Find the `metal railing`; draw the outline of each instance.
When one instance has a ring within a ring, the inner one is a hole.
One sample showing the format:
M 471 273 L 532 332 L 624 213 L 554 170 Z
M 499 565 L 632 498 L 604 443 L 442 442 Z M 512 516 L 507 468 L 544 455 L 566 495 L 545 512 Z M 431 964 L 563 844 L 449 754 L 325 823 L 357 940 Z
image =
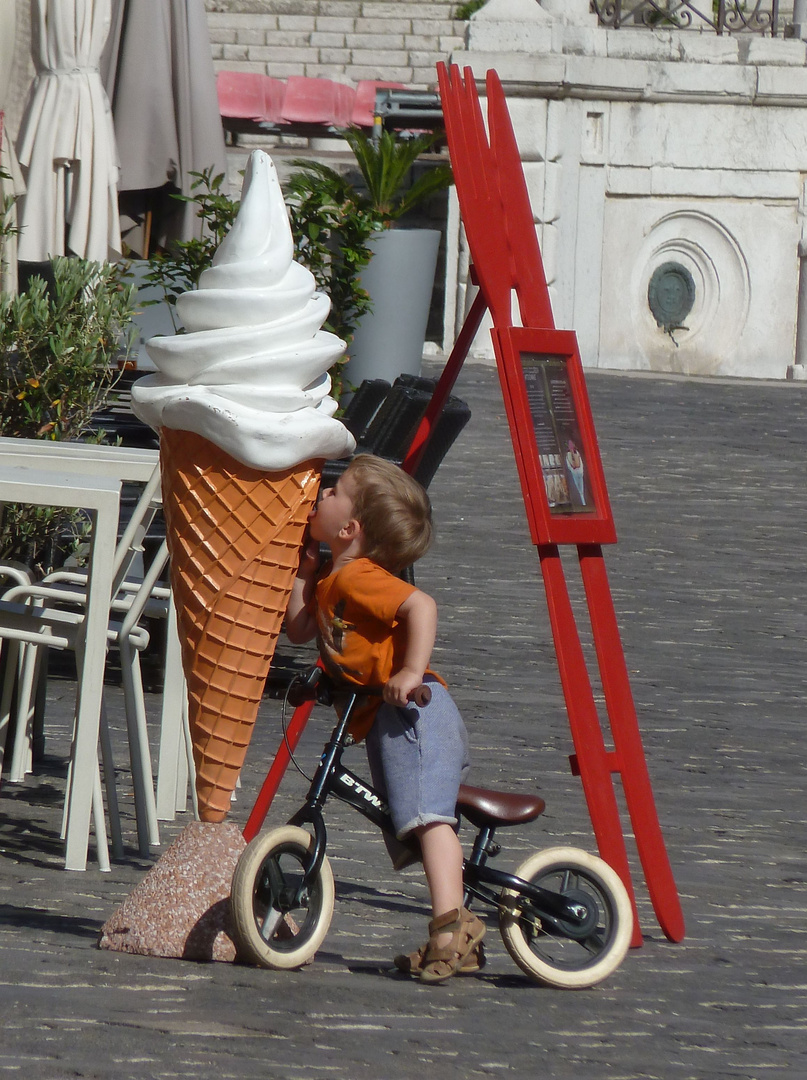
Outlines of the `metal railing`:
M 641 26 L 656 29 L 694 29 L 710 27 L 718 34 L 741 32 L 765 34 L 772 36 L 783 33 L 784 27 L 780 25 L 779 0 L 715 0 L 711 3 L 707 0 L 692 3 L 686 0 L 602 0 L 591 0 L 591 10 L 597 14 L 601 26 L 618 28 L 624 25 Z

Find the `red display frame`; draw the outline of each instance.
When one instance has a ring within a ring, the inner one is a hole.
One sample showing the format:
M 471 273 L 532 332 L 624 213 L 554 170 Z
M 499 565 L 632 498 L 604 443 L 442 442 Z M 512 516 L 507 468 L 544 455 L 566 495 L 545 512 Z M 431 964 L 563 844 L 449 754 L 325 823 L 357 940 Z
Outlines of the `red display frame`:
M 534 544 L 614 544 L 617 538 L 576 338 L 573 331 L 516 327 L 493 328 L 492 335 L 531 533 Z M 578 467 L 573 466 L 573 451 Z

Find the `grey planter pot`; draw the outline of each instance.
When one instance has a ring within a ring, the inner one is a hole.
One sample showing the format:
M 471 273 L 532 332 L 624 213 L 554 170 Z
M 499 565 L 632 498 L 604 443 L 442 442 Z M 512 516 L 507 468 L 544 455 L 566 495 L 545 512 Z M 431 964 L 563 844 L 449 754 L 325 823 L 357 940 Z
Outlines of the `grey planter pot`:
M 364 379 L 382 378 L 392 382 L 400 374 L 420 374 L 423 349 L 430 307 L 441 234 L 437 229 L 393 229 L 376 234 L 370 241 L 375 253 L 360 279 L 373 301 L 373 310 L 362 318 L 348 352 L 349 358 L 345 370 L 345 384 L 358 387 Z

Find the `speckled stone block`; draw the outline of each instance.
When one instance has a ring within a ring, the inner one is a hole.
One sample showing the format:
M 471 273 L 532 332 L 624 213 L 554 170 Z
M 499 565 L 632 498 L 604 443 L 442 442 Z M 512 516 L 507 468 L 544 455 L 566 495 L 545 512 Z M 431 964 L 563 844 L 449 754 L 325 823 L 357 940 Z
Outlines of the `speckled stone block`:
M 99 948 L 145 955 L 203 961 L 234 962 L 236 953 L 232 937 L 229 899 L 231 880 L 236 863 L 246 845 L 239 827 L 229 823 L 191 822 L 102 928 Z

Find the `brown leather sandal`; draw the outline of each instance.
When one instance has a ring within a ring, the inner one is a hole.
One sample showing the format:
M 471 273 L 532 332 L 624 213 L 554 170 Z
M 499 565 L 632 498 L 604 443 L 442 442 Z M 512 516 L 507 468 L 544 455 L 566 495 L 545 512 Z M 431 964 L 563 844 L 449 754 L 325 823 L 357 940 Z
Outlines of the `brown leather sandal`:
M 430 939 L 421 962 L 419 977 L 421 981 L 434 984 L 442 983 L 458 972 L 476 946 L 480 944 L 485 934 L 485 925 L 479 918 L 465 908 L 454 909 L 432 920 L 429 925 Z M 436 938 L 443 933 L 452 933 L 452 939 L 447 946 L 437 946 Z
M 429 945 L 425 944 L 416 951 L 408 954 L 399 954 L 394 957 L 393 962 L 396 968 L 403 973 L 415 976 L 419 975 L 423 965 L 423 960 Z M 455 972 L 458 975 L 475 974 L 482 970 L 486 963 L 486 956 L 484 943 L 480 941 L 467 955 Z

